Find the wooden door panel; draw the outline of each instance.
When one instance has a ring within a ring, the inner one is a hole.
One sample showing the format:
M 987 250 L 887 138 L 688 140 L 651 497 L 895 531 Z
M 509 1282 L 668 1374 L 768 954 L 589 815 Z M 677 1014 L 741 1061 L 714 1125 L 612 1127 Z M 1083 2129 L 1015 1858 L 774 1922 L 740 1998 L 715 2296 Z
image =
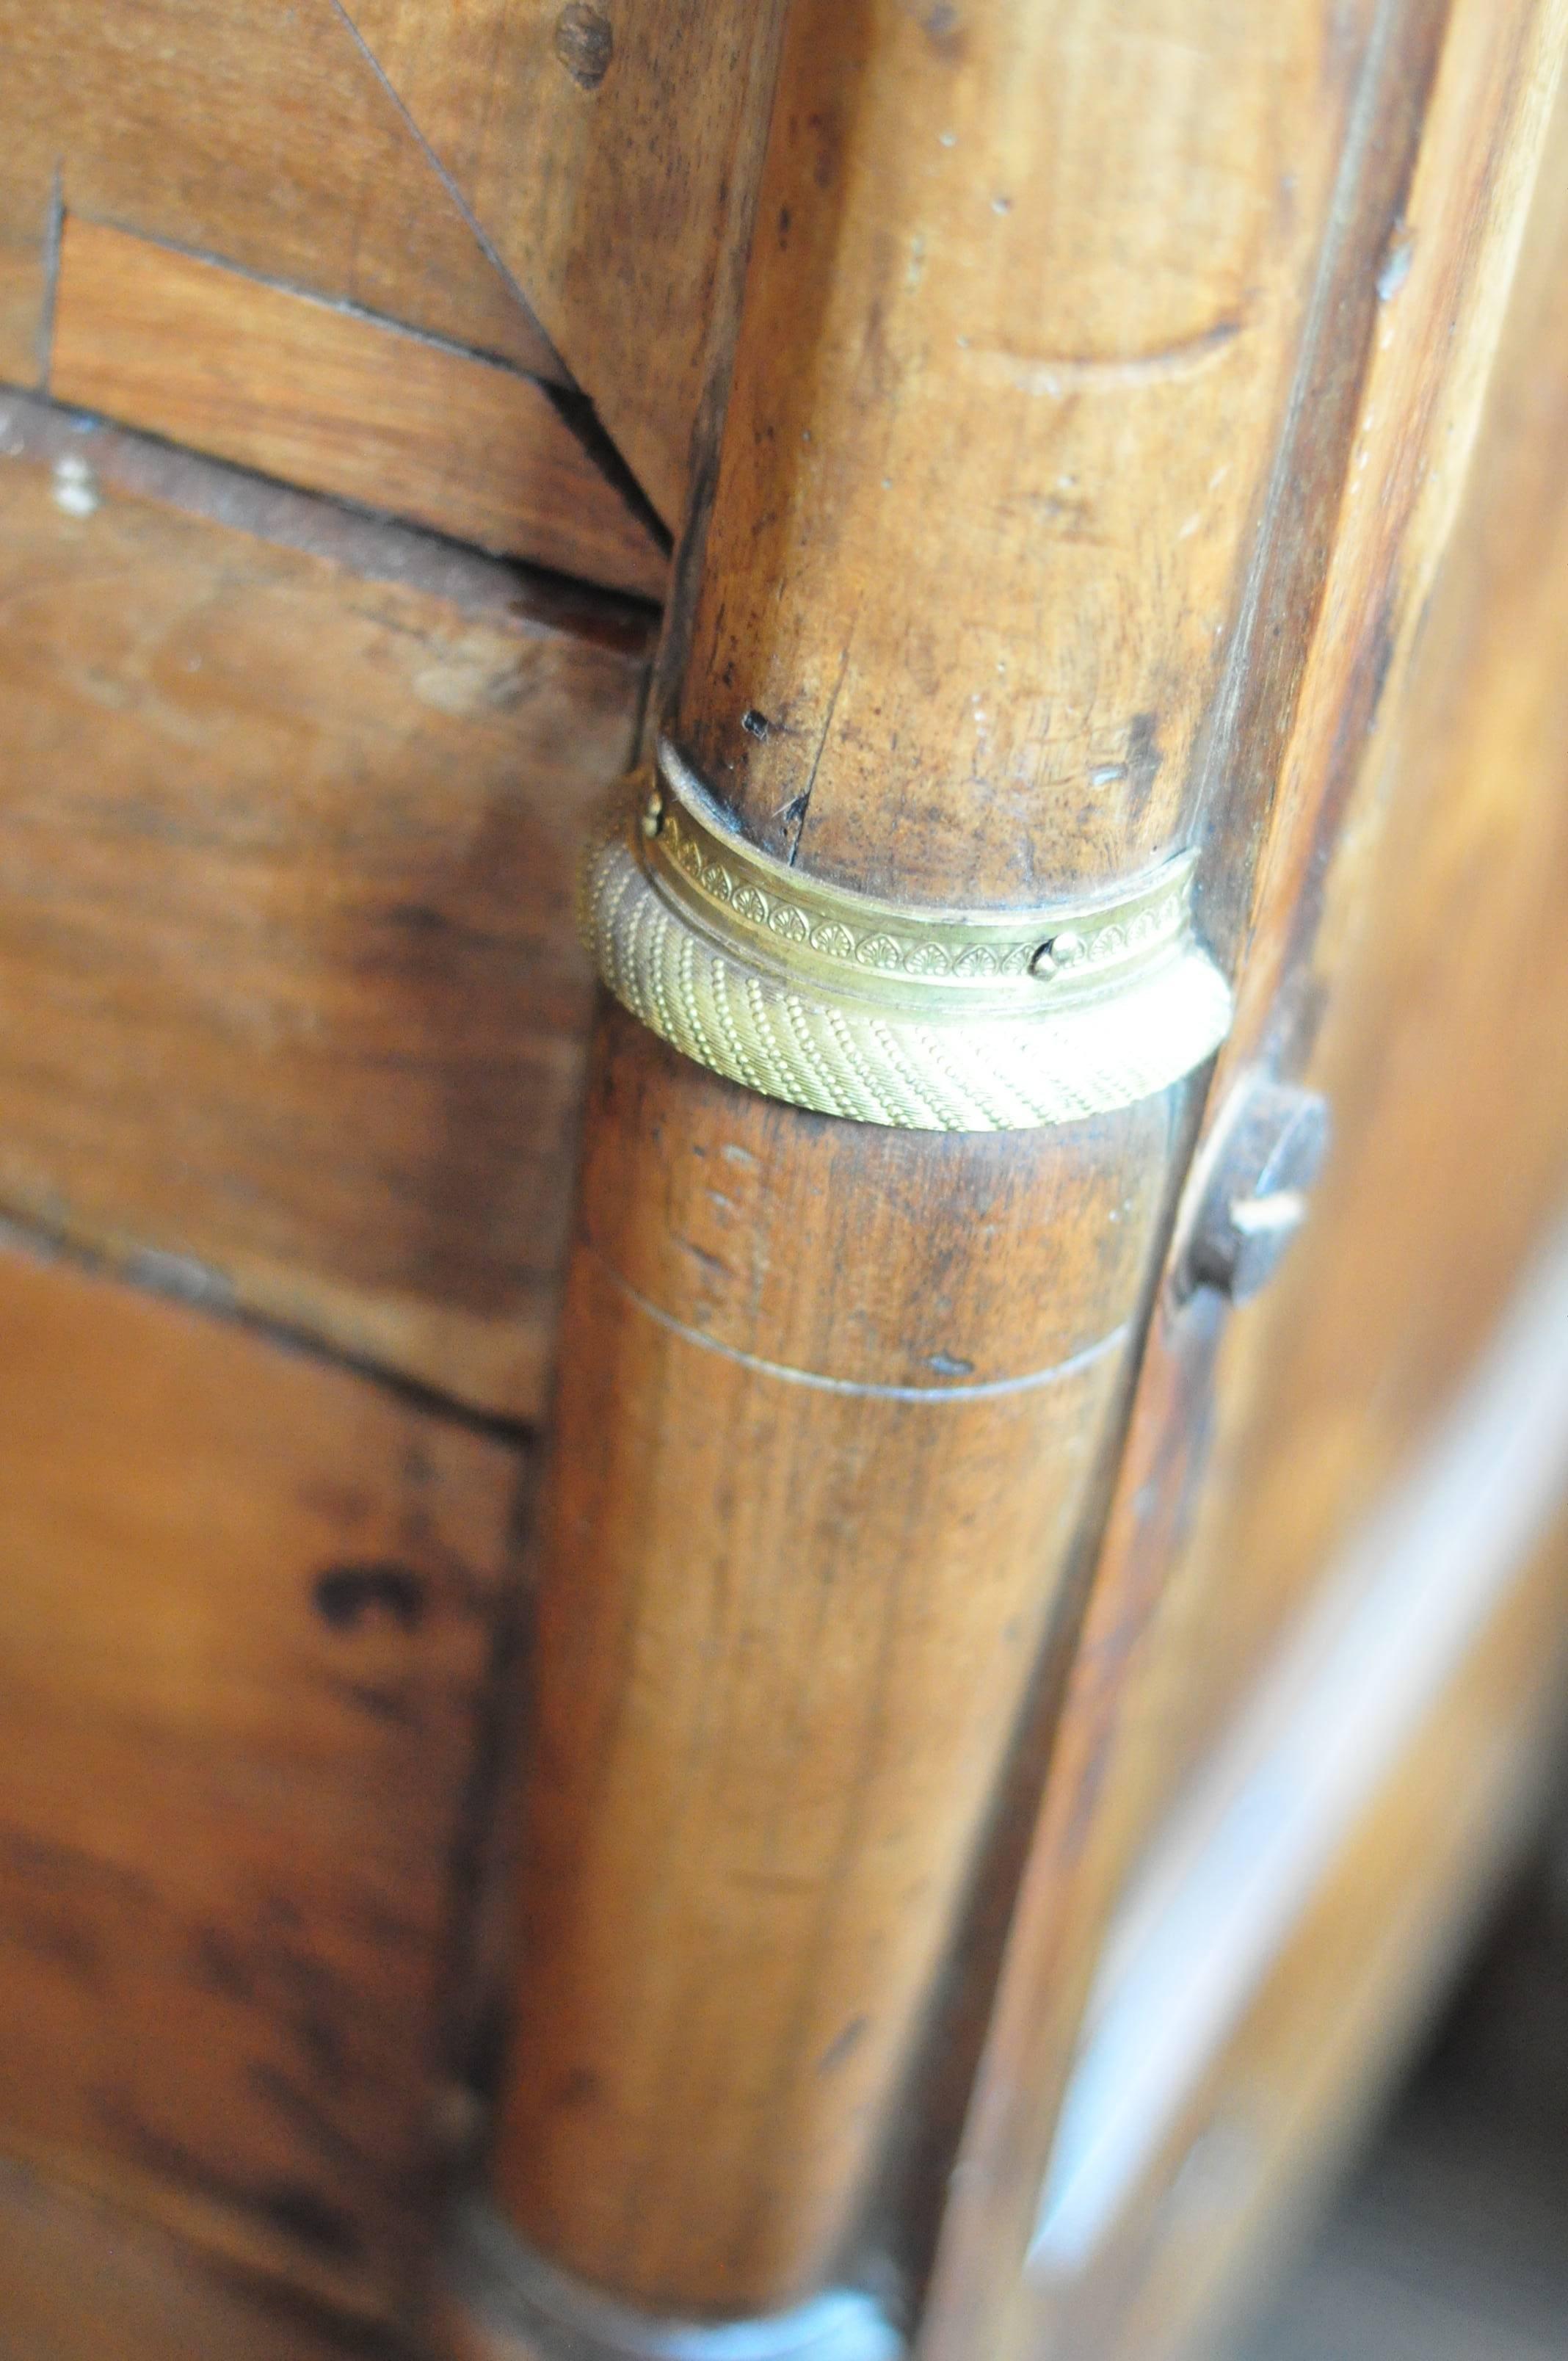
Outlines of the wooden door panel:
M 406 1404 L 368 1380 L 101 1278 L 8 1247 L 0 1257 L 0 1931 L 6 2006 L 0 2014 L 0 2144 L 84 2179 L 135 2188 L 138 2202 L 359 2310 L 399 2301 L 427 2224 L 430 2178 L 443 2148 L 444 2010 L 450 2006 L 457 1866 L 508 1562 L 519 1458 L 513 1450 Z
M 16 399 L 5 409 L 0 575 L 10 617 L 0 668 L 7 755 L 0 807 L 0 1205 L 126 1261 L 141 1254 L 214 1303 L 237 1301 L 493 1412 L 532 1418 L 543 1397 L 589 977 L 572 929 L 573 866 L 588 818 L 630 748 L 649 630 L 641 616 L 601 603 L 539 598 L 509 569 L 457 555 L 104 432 L 88 437 Z

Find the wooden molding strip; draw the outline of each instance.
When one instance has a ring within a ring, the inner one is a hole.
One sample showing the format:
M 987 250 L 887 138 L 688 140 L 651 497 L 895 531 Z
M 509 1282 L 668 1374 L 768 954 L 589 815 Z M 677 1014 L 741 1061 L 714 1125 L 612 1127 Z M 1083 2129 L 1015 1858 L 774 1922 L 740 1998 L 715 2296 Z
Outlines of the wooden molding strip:
M 1036 2270 L 1067 2276 L 1093 2255 L 1198 2080 L 1206 2072 L 1343 1844 L 1481 1628 L 1526 1567 L 1568 1490 L 1568 1235 L 1565 1228 L 1526 1279 L 1491 1348 L 1411 1470 L 1353 1541 L 1265 1680 L 1178 1811 L 1120 1914 L 1089 2013 L 1087 2037 L 1066 2097 L 1032 2257 Z

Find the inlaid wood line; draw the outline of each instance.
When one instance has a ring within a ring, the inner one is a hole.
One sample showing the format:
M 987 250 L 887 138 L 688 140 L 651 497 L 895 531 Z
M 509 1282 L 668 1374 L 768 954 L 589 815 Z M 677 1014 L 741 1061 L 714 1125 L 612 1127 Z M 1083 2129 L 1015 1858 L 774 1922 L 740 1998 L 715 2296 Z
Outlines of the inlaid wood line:
M 51 363 L 55 318 L 57 307 L 64 217 L 63 181 L 63 162 L 57 159 L 51 180 L 49 209 L 41 262 L 43 291 L 37 334 L 38 383 L 40 388 L 47 388 Z
M 258 1311 L 240 1298 L 220 1268 L 150 1246 L 120 1255 L 102 1251 L 65 1229 L 51 1228 L 33 1212 L 23 1213 L 0 1202 L 0 1253 L 15 1253 L 38 1268 L 57 1267 L 124 1288 L 131 1294 L 170 1303 L 231 1330 L 247 1333 L 294 1358 L 354 1377 L 409 1411 L 525 1453 L 539 1435 L 537 1421 L 479 1409 L 447 1390 L 404 1373 L 389 1364 L 323 1340 L 307 1326 Z
M 137 239 L 139 245 L 209 266 L 236 279 L 287 295 L 326 311 L 379 328 L 464 360 L 477 361 L 548 390 L 554 397 L 573 390 L 496 350 L 466 342 L 338 294 L 325 293 L 297 280 L 257 268 L 214 247 L 143 229 L 113 211 L 68 204 L 60 194 L 52 232 L 55 243 L 51 262 L 58 278 L 60 243 L 67 219 Z M 569 421 L 569 409 L 558 412 Z M 52 356 L 52 301 L 50 345 Z
M 528 323 L 560 369 L 560 383 L 576 390 L 576 381 L 543 328 L 525 292 L 476 215 L 470 203 L 433 148 L 341 0 L 328 1 L 391 102 L 426 160 L 465 221 L 488 261 L 497 270 Z
M 1125 1340 L 1132 1323 L 1124 1322 L 1088 1346 L 1047 1368 L 1009 1378 L 974 1383 L 922 1387 L 869 1382 L 836 1378 L 771 1360 L 726 1344 L 689 1325 L 662 1309 L 615 1271 L 603 1256 L 590 1246 L 587 1250 L 620 1291 L 657 1324 L 687 1342 L 762 1374 L 787 1382 L 839 1395 L 920 1402 L 994 1398 L 1031 1390 L 1071 1378 L 1088 1368 Z
M 550 384 L 548 363 L 497 364 L 494 346 L 510 347 L 504 326 L 479 340 L 407 333 L 384 303 L 373 306 L 225 266 L 210 237 L 148 239 L 72 204 L 66 217 L 49 390 L 56 399 L 378 512 L 395 511 L 446 536 L 659 603 L 668 588 L 667 536 L 576 398 Z

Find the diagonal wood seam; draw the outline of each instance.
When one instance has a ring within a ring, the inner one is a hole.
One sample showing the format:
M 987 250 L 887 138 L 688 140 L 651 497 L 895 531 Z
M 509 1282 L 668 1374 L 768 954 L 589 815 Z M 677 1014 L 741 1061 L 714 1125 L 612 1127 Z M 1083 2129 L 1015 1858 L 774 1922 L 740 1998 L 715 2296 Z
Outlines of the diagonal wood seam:
M 672 544 L 668 526 L 633 468 L 603 423 L 590 389 L 582 390 L 543 324 L 538 311 L 482 224 L 453 172 L 443 160 L 343 0 L 327 0 L 327 4 L 343 24 L 368 68 L 392 103 L 444 193 L 456 207 L 487 260 L 491 264 L 541 343 L 554 357 L 565 399 L 556 401 L 558 412 L 593 466 L 609 480 L 666 553 Z
M 543 327 L 536 309 L 472 209 L 455 178 L 443 162 L 342 0 L 327 0 L 372 73 L 398 112 L 428 166 L 464 220 L 484 257 L 502 280 L 535 335 L 550 354 L 565 387 L 576 390 L 576 380 Z

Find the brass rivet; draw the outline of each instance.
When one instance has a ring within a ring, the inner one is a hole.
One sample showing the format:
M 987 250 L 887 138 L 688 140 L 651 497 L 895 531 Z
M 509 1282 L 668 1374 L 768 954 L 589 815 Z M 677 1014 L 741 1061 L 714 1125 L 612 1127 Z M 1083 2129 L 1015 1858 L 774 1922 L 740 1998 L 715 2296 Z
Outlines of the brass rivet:
M 1065 929 L 1039 947 L 1030 962 L 1030 972 L 1043 980 L 1054 975 L 1061 969 L 1075 964 L 1084 954 L 1086 948 L 1083 938 L 1074 930 Z

